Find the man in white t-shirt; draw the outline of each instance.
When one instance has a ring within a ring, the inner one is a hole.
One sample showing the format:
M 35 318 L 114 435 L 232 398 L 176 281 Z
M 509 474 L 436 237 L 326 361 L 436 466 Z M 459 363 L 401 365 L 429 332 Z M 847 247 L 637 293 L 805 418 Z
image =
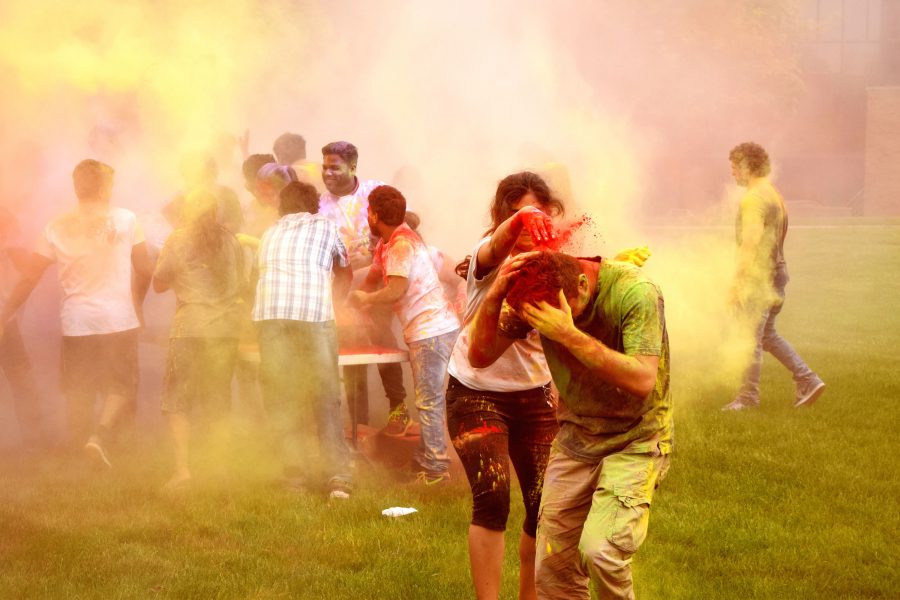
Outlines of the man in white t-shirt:
M 369 196 L 368 219 L 371 230 L 380 238 L 374 254 L 374 258 L 362 289 L 352 292 L 350 301 L 359 307 L 391 305 L 402 326 L 404 338 L 409 348 L 422 440 L 414 455 L 418 481 L 426 485 L 433 485 L 448 480 L 449 459 L 445 437 L 446 428 L 444 386 L 447 365 L 459 328 L 459 323 L 455 313 L 446 298 L 428 249 L 421 239 L 404 221 L 406 206 L 405 198 L 396 188 L 384 185 L 374 189 Z M 373 291 L 380 279 L 386 284 L 381 290 Z
M 84 450 L 91 459 L 105 467 L 111 466 L 106 447 L 109 434 L 123 408 L 136 390 L 138 376 L 137 353 L 137 335 L 140 324 L 133 287 L 146 288 L 145 281 L 153 272 L 142 231 L 133 212 L 109 205 L 115 173 L 111 166 L 89 159 L 78 163 L 73 172 L 74 189 L 79 202 L 76 208 L 53 219 L 44 229 L 28 267 L 0 313 L 0 328 L 26 300 L 48 267 L 56 262 L 63 295 L 60 312 L 63 338 L 62 343 L 61 381 L 68 405 L 70 443 L 80 443 L 87 438 Z M 98 426 L 92 427 L 93 406 L 99 394 L 103 404 Z
M 370 230 L 368 219 L 368 200 L 370 192 L 384 183 L 377 180 L 360 180 L 356 175 L 358 151 L 354 145 L 345 141 L 331 142 L 322 148 L 323 157 L 322 176 L 327 191 L 321 194 L 319 213 L 336 225 L 340 237 L 348 252 L 350 263 L 356 272 L 367 269 L 372 262 L 374 249 L 377 239 Z M 388 305 L 370 310 L 371 325 L 365 326 L 348 322 L 348 314 L 338 314 L 339 336 L 343 344 L 358 345 L 372 344 L 389 348 L 397 347 L 397 341 L 391 329 L 392 315 Z M 357 423 L 368 424 L 367 366 L 363 365 L 343 367 L 344 381 L 348 404 Z M 399 364 L 379 364 L 378 369 L 389 405 L 390 414 L 406 423 L 410 422 L 405 407 L 406 390 L 403 384 L 402 370 Z M 407 427 L 401 427 L 398 434 L 403 436 Z

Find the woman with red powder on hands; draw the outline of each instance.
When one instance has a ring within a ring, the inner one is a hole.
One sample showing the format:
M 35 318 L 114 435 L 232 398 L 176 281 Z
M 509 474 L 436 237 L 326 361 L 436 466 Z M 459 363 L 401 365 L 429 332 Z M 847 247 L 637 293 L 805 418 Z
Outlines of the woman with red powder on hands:
M 520 483 L 526 514 L 519 546 L 520 565 L 519 598 L 535 598 L 534 577 L 535 537 L 543 474 L 549 454 L 550 445 L 558 429 L 550 386 L 550 375 L 537 333 L 531 332 L 525 339 L 517 340 L 490 368 L 473 368 L 468 361 L 470 336 L 467 327 L 497 275 L 499 266 L 511 257 L 557 239 L 551 218 L 563 214 L 564 207 L 538 175 L 527 171 L 506 176 L 498 185 L 491 209 L 492 226 L 470 256 L 457 266 L 457 273 L 467 280 L 467 302 L 463 327 L 454 347 L 448 368 L 450 376 L 446 398 L 449 430 L 452 442 L 464 466 L 473 495 L 473 514 L 468 536 L 471 569 L 477 597 L 482 600 L 498 598 L 504 549 L 504 534 L 510 506 L 510 458 Z
M 560 244 L 552 219 L 564 214 L 564 206 L 541 177 L 531 172 L 522 172 L 506 176 L 498 185 L 491 209 L 492 226 L 468 258 L 457 266 L 457 273 L 467 281 L 467 303 L 461 332 L 457 339 L 448 367 L 450 376 L 446 398 L 449 434 L 466 472 L 473 495 L 473 513 L 468 535 L 471 570 L 477 599 L 496 599 L 499 593 L 504 546 L 504 534 L 510 507 L 510 458 L 518 476 L 526 513 L 519 545 L 519 599 L 535 598 L 534 570 L 536 526 L 544 473 L 552 442 L 558 430 L 555 402 L 550 385 L 551 377 L 537 333 L 533 330 L 514 342 L 495 363 L 485 368 L 472 367 L 468 358 L 470 342 L 469 325 L 504 263 L 537 249 L 554 248 Z M 645 249 L 631 249 L 621 252 L 617 258 L 642 265 L 650 253 Z

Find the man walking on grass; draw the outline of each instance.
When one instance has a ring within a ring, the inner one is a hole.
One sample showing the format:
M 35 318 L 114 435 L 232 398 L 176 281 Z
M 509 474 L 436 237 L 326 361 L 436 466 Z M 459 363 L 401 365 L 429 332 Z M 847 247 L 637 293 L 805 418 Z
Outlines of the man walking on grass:
M 792 373 L 795 384 L 794 407 L 811 406 L 825 390 L 825 383 L 812 371 L 789 343 L 775 331 L 775 320 L 784 305 L 786 286 L 789 280 L 784 254 L 784 244 L 788 227 L 788 216 L 783 198 L 768 177 L 770 170 L 769 156 L 761 146 L 751 141 L 734 147 L 730 154 L 732 174 L 737 184 L 747 189 L 741 199 L 736 224 L 738 251 L 737 269 L 730 298 L 737 313 L 754 330 L 755 346 L 751 364 L 746 370 L 741 388 L 734 400 L 722 408 L 723 411 L 737 411 L 759 406 L 759 386 L 763 349 L 772 354 Z
M 449 459 L 445 435 L 446 427 L 444 381 L 450 356 L 460 323 L 446 298 L 428 249 L 417 234 L 405 224 L 406 202 L 402 194 L 391 186 L 384 185 L 375 188 L 368 197 L 368 222 L 372 232 L 379 237 L 372 264 L 362 288 L 351 293 L 350 301 L 361 308 L 392 306 L 402 326 L 405 341 L 408 345 L 421 431 L 420 445 L 415 452 L 413 468 L 418 481 L 426 485 L 437 484 L 449 479 Z M 382 290 L 374 291 L 380 281 L 384 283 Z
M 536 587 L 538 598 L 566 600 L 590 598 L 588 583 L 593 581 L 601 598 L 634 599 L 631 566 L 633 556 L 646 537 L 653 493 L 667 470 L 673 445 L 672 405 L 669 387 L 669 351 L 662 294 L 638 266 L 601 259 L 579 259 L 557 252 L 522 253 L 503 266 L 472 323 L 469 357 L 472 367 L 483 368 L 493 363 L 516 339 L 524 337 L 532 328 L 538 331 L 554 383 L 560 392 L 557 418 L 561 427 L 552 445 L 544 480 L 536 542 Z
M 69 443 L 84 444 L 85 453 L 100 466 L 111 467 L 107 448 L 110 432 L 130 397 L 135 393 L 138 379 L 138 338 L 140 298 L 136 298 L 133 288 L 145 290 L 153 269 L 141 229 L 132 211 L 110 205 L 114 175 L 112 167 L 95 160 L 84 160 L 74 168 L 73 180 L 78 206 L 55 218 L 45 228 L 29 265 L 0 314 L 0 329 L 28 297 L 48 267 L 56 262 L 63 295 L 61 306 L 62 335 L 61 381 L 68 405 Z M 98 425 L 92 426 L 94 405 L 98 395 L 103 403 Z

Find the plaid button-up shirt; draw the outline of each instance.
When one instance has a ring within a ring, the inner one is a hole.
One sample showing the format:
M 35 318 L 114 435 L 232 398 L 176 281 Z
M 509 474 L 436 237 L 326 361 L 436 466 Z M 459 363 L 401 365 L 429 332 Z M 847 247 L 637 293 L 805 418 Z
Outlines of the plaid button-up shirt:
M 332 300 L 332 269 L 335 261 L 341 266 L 349 266 L 347 252 L 334 224 L 325 217 L 304 212 L 285 215 L 263 235 L 258 254 L 259 277 L 252 317 L 254 321 L 280 319 L 313 322 L 334 320 L 334 312 Z

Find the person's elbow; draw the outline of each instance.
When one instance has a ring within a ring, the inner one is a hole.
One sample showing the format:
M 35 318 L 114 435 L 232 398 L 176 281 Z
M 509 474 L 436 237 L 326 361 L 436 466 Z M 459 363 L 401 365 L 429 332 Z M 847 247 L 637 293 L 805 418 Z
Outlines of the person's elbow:
M 655 376 L 643 375 L 635 382 L 632 392 L 637 398 L 645 399 L 653 392 L 656 382 Z
M 641 362 L 641 367 L 637 369 L 631 382 L 630 391 L 633 395 L 641 399 L 645 399 L 652 393 L 656 386 L 658 367 L 658 357 L 645 357 Z
M 475 345 L 469 347 L 468 358 L 470 365 L 474 368 L 486 368 L 490 366 L 495 362 L 497 357 L 485 352 L 483 349 Z
M 154 277 L 152 281 L 152 285 L 154 292 L 158 293 L 162 293 L 168 291 L 170 287 L 169 283 L 156 277 Z

